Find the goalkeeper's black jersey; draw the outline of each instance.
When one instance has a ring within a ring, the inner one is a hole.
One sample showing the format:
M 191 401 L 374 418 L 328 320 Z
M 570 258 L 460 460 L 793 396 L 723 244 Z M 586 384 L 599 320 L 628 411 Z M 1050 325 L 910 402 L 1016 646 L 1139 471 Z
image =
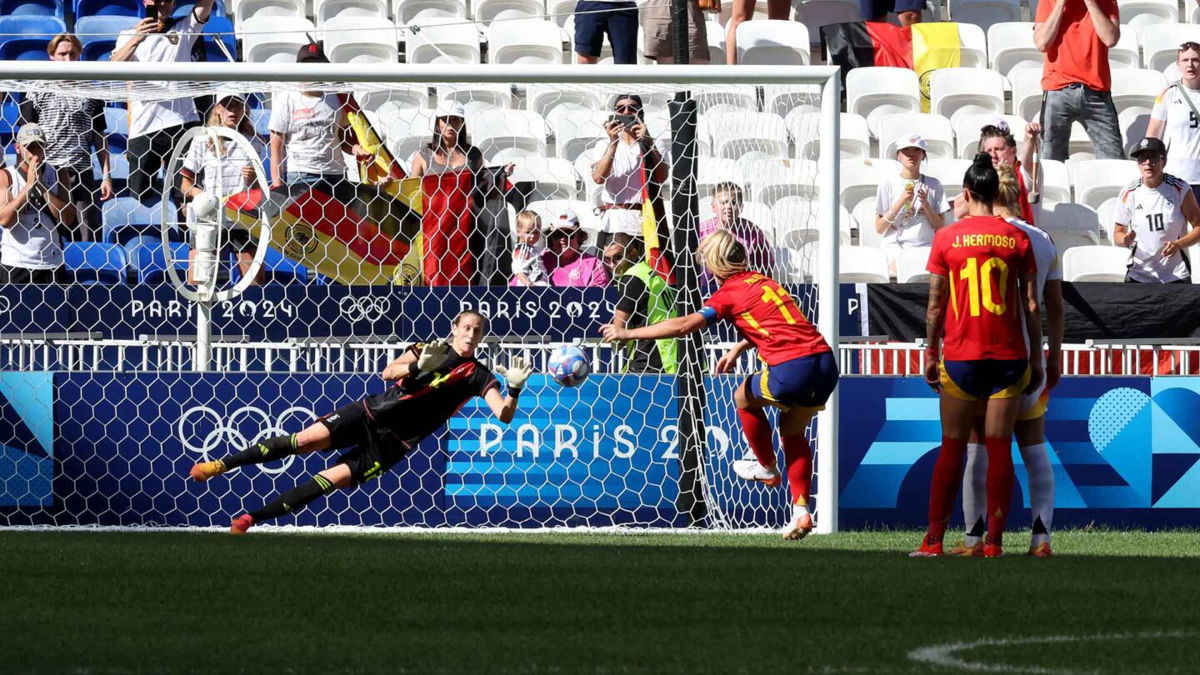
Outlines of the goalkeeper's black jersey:
M 433 372 L 404 377 L 386 391 L 363 400 L 364 408 L 375 424 L 388 429 L 405 441 L 413 443 L 441 428 L 473 396 L 484 396 L 489 389 L 499 387 L 498 381 L 488 367 L 474 357 L 464 358 L 451 351 L 447 362 Z M 418 354 L 422 345 L 414 345 L 411 349 Z

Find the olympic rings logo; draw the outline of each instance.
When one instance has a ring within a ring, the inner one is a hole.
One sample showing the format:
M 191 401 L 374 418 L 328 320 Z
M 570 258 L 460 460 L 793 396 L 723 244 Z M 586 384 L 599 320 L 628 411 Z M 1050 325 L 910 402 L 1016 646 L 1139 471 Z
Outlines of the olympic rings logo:
M 273 419 L 267 411 L 254 406 L 244 406 L 226 416 L 207 406 L 195 406 L 184 411 L 177 422 L 176 435 L 185 450 L 198 454 L 206 461 L 243 449 L 265 438 L 291 433 L 312 423 L 318 417 L 312 410 L 301 406 L 290 407 Z M 258 466 L 265 474 L 280 474 L 286 471 L 296 459 L 296 455 L 288 455 L 280 465 Z
M 375 322 L 385 319 L 391 310 L 391 301 L 389 297 L 382 295 L 366 296 L 359 297 L 345 296 L 339 300 L 339 308 L 343 316 L 354 322 L 362 321 Z

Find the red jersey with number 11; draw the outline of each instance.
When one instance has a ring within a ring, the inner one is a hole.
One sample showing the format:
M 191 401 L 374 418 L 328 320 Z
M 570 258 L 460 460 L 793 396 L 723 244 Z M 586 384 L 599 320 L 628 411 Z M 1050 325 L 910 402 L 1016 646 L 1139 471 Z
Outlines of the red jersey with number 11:
M 706 313 L 715 313 L 716 318 L 731 320 L 746 339 L 753 343 L 763 361 L 772 366 L 796 358 L 831 351 L 823 337 L 807 319 L 787 291 L 771 278 L 757 272 L 743 272 L 729 277 L 705 304 Z
M 1024 329 L 1024 301 L 1020 293 L 1020 277 L 1036 275 L 1036 264 L 1030 239 L 1022 230 L 995 216 L 971 216 L 936 231 L 927 267 L 930 273 L 946 277 L 949 288 L 949 307 L 945 309 L 943 357 L 947 360 L 1012 360 L 1028 358 Z

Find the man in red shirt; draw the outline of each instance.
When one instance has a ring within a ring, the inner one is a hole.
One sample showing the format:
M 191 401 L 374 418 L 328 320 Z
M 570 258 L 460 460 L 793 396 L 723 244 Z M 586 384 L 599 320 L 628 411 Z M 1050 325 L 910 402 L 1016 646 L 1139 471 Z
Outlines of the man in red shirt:
M 1080 120 L 1093 144 L 1097 158 L 1125 159 L 1117 113 L 1111 97 L 1111 79 L 1108 50 L 1118 42 L 1120 35 L 1119 13 L 1116 0 L 1043 0 L 1038 5 L 1034 26 L 1034 43 L 1045 55 L 1042 85 L 1044 91 L 1041 120 L 1044 129 L 1043 153 L 1047 159 L 1065 161 L 1067 157 L 1072 121 Z
M 988 155 L 979 153 L 964 178 L 963 198 L 967 200 L 969 216 L 936 232 L 927 268 L 931 274 L 927 321 L 926 381 L 941 394 L 942 446 L 934 469 L 929 508 L 929 529 L 915 557 L 931 557 L 943 555 L 942 539 L 962 476 L 967 444 L 977 412 L 983 411 L 988 464 L 987 485 L 988 521 L 983 553 L 990 558 L 1001 554 L 1002 539 L 1015 481 L 1010 441 L 1022 394 L 1035 388 L 1042 378 L 1041 329 L 1036 286 L 1036 264 L 1030 239 L 1023 231 L 991 213 L 1000 181 Z M 939 340 L 944 343 L 939 359 Z

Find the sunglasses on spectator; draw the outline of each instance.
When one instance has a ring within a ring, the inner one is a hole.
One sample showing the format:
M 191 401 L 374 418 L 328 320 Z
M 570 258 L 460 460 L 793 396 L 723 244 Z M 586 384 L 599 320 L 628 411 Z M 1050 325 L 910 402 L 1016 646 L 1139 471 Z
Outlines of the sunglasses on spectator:
M 1178 52 L 1190 51 L 1194 50 L 1200 52 L 1200 43 L 1195 42 L 1191 41 L 1187 41 L 1182 44 L 1179 48 Z
M 1136 158 L 1136 162 L 1139 164 L 1146 163 L 1154 163 L 1165 162 L 1165 156 L 1158 154 L 1144 154 Z
M 614 109 L 618 112 L 628 112 L 635 113 L 639 111 L 639 108 L 635 105 L 616 105 Z

